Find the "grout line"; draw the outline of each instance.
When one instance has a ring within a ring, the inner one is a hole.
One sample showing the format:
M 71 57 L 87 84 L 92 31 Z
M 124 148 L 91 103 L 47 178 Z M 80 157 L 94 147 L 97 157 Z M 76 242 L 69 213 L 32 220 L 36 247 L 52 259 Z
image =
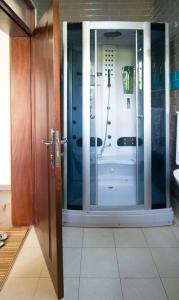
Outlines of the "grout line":
M 80 292 L 80 285 L 81 281 L 80 283 L 81 274 L 82 262 L 82 251 L 84 243 L 84 228 L 83 226 L 82 233 L 82 243 L 81 252 L 80 267 L 79 281 L 78 292 L 78 300 L 79 300 Z
M 39 286 L 40 277 L 39 276 L 36 284 L 36 287 L 35 287 L 32 299 L 34 300 L 35 298 L 36 293 Z
M 160 281 L 163 288 L 166 296 L 168 300 L 170 300 L 168 296 L 165 288 L 161 277 L 156 263 L 152 254 L 152 250 L 150 249 L 153 247 L 148 247 L 150 253 L 154 264 L 156 269 L 159 276 Z M 144 237 L 145 241 L 146 239 L 146 241 L 148 245 L 147 239 L 143 230 L 142 228 L 142 230 Z
M 112 229 L 114 242 L 115 248 L 115 252 L 117 264 L 118 268 L 119 278 L 121 288 L 122 300 L 124 300 L 124 295 L 122 285 L 122 280 L 120 276 L 120 271 L 118 259 L 117 254 L 117 250 L 115 236 L 115 229 L 114 228 Z
M 161 277 L 157 276 L 155 276 L 151 277 L 153 276 L 145 277 L 147 276 L 135 277 L 127 277 L 129 276 L 123 277 L 111 277 L 107 276 L 103 277 L 99 276 L 80 276 L 80 278 L 77 274 L 77 276 L 68 275 L 70 276 L 65 275 L 67 276 L 64 276 L 64 278 L 71 278 L 73 279 L 78 278 L 95 279 L 121 279 L 119 278 L 124 279 L 132 279 L 130 280 L 135 279 L 133 280 L 138 279 L 158 279 Z M 179 277 L 167 276 L 163 276 L 165 277 L 162 277 L 160 278 L 179 279 Z M 30 278 L 39 278 L 37 277 L 27 277 Z M 44 278 L 48 278 L 46 277 L 41 277 Z M 20 278 L 24 278 L 26 277 L 22 277 Z M 16 278 L 18 278 L 17 276 Z

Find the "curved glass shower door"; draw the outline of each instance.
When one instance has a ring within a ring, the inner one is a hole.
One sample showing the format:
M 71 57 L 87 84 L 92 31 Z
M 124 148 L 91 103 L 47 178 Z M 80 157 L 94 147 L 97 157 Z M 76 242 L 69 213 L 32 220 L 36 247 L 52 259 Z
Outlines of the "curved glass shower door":
M 90 29 L 89 33 L 90 43 L 90 95 L 89 112 L 90 126 L 89 130 L 90 140 L 90 188 L 89 192 L 91 209 L 108 209 L 116 207 L 124 208 L 135 207 L 138 205 L 144 206 L 144 133 L 143 90 L 143 30 L 139 29 L 132 29 L 116 27 L 108 29 Z

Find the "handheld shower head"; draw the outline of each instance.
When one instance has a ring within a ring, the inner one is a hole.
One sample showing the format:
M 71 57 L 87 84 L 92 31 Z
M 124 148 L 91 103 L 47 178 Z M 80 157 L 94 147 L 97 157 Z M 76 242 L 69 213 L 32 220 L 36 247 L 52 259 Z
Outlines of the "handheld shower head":
M 108 82 L 107 86 L 110 87 L 111 87 L 111 78 L 110 69 L 108 69 Z

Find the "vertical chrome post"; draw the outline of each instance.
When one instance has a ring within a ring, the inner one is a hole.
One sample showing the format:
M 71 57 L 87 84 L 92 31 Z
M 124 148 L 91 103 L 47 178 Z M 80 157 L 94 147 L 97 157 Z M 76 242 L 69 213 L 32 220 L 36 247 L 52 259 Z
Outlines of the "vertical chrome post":
M 136 29 L 136 45 L 135 50 L 136 48 L 136 60 L 135 65 L 136 63 L 135 70 L 135 90 L 136 112 L 136 178 L 137 176 L 136 185 L 136 205 L 138 201 L 138 190 L 139 178 L 138 157 L 138 125 L 138 93 L 138 32 Z
M 151 196 L 152 196 L 151 189 L 152 191 L 151 180 L 151 175 L 152 177 L 151 168 L 151 27 L 150 23 L 146 22 L 144 24 L 144 201 L 145 209 L 151 209 L 152 205 L 152 201 Z
M 98 161 L 97 152 L 98 151 L 97 144 L 97 138 L 96 134 L 97 124 L 97 111 L 96 107 L 97 95 L 97 75 L 98 61 L 97 38 L 97 30 L 95 30 L 95 95 L 94 93 L 95 97 L 94 101 L 95 109 L 95 146 L 96 162 L 96 182 L 96 186 L 95 205 L 99 206 L 98 205 L 98 168 L 97 159 Z
M 170 207 L 170 155 L 169 157 L 170 149 L 170 132 L 169 128 L 170 112 L 170 105 L 169 103 L 170 95 L 169 70 L 169 54 L 170 56 L 169 49 L 169 24 L 165 24 L 165 114 L 166 122 L 165 120 L 166 128 L 166 206 L 169 207 Z
M 63 136 L 66 137 L 67 137 L 67 22 L 63 22 Z M 67 208 L 67 144 L 68 143 L 64 144 L 63 164 L 63 178 L 64 196 L 64 208 Z
M 84 22 L 83 25 L 83 36 L 82 34 L 83 42 L 82 41 L 83 49 L 83 54 L 82 81 L 82 131 L 83 141 L 82 145 L 83 151 L 83 206 L 83 210 L 87 210 L 89 209 L 90 197 L 90 37 L 89 22 Z

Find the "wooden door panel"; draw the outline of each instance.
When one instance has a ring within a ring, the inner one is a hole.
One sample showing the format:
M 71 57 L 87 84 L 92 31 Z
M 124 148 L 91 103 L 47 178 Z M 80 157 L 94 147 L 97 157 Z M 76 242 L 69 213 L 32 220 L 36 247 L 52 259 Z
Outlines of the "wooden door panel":
M 31 150 L 32 146 L 31 135 L 32 137 L 31 118 L 31 109 L 30 86 L 30 38 L 26 37 L 10 37 L 10 66 L 11 64 L 10 72 L 11 90 L 10 94 L 11 104 L 11 184 L 12 200 L 11 198 L 12 206 L 12 224 L 15 226 L 29 225 L 33 223 L 32 179 L 32 154 Z
M 60 149 L 59 139 L 55 139 L 55 147 L 49 146 L 45 146 L 41 140 L 52 141 L 51 131 L 60 132 L 60 87 L 59 74 L 60 70 L 59 61 L 59 43 L 58 0 L 54 0 L 53 5 L 45 14 L 42 18 L 38 27 L 33 33 L 32 42 L 32 85 L 33 107 L 33 149 L 34 171 L 34 191 L 35 213 L 35 219 L 37 232 L 40 243 L 58 298 L 63 298 L 63 278 L 62 235 L 62 222 L 61 195 L 61 163 L 57 151 L 51 151 L 56 148 Z M 55 167 L 52 165 L 51 154 L 55 154 L 56 162 Z

